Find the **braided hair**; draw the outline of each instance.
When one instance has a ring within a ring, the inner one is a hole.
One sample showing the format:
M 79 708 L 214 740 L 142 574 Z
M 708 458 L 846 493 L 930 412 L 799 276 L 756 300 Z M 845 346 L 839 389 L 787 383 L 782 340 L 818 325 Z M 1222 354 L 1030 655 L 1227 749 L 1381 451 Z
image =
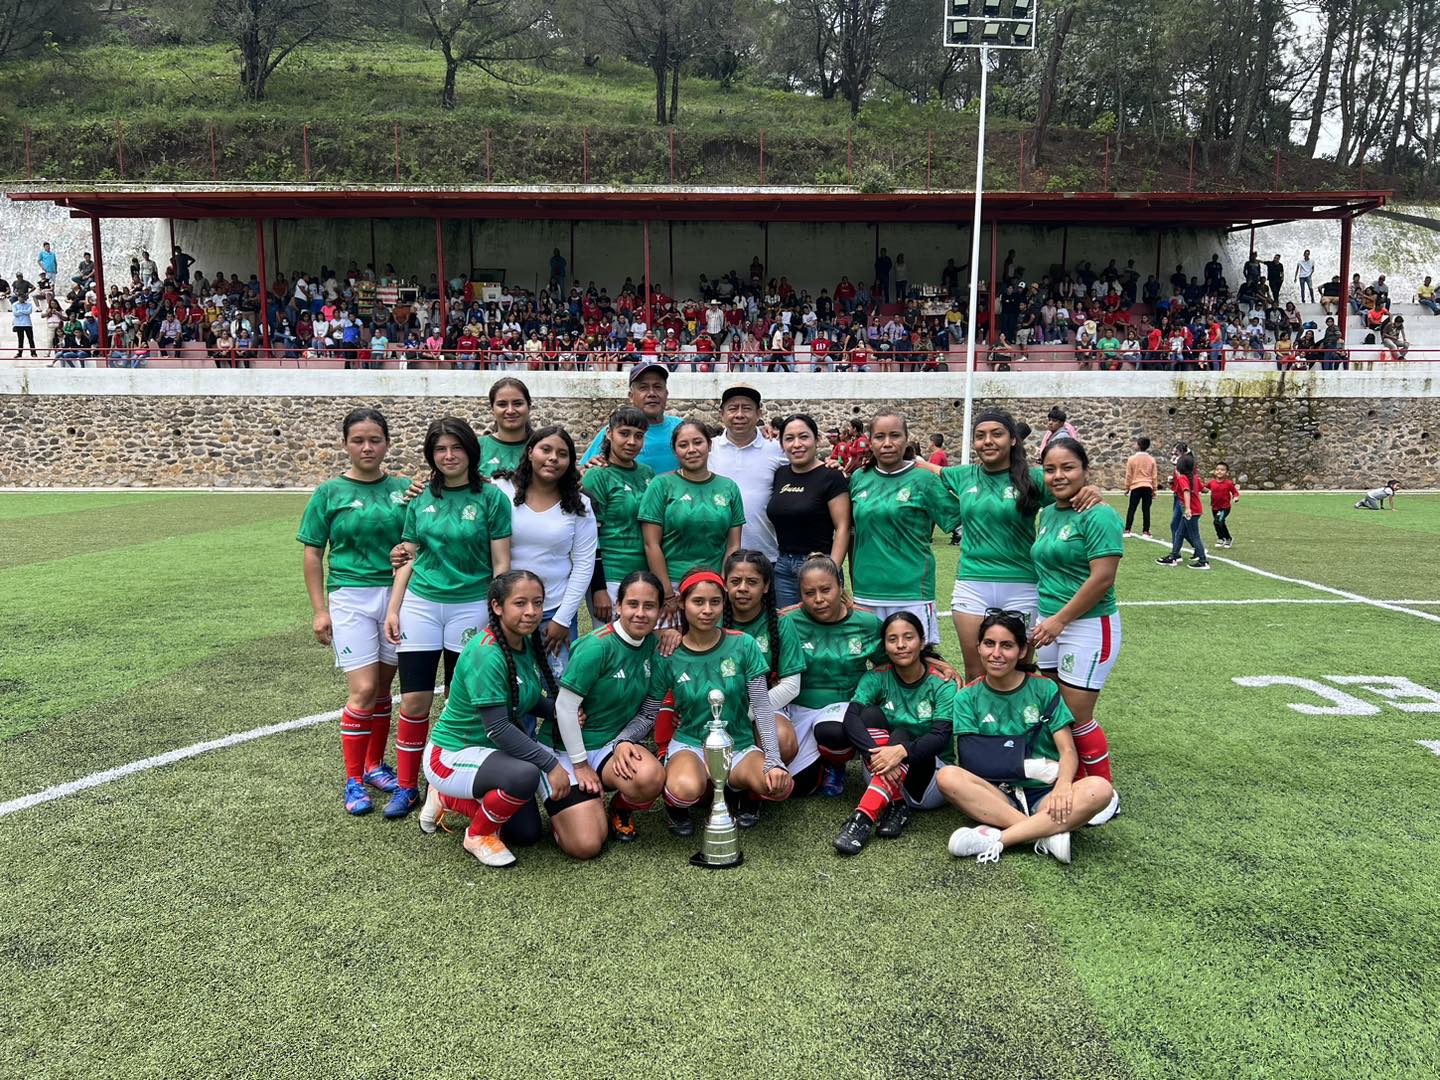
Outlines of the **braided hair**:
M 779 677 L 780 634 L 778 606 L 775 593 L 773 564 L 765 554 L 757 550 L 741 548 L 729 555 L 723 565 L 722 577 L 727 579 L 734 568 L 741 565 L 749 565 L 754 567 L 764 582 L 764 591 L 762 595 L 762 609 L 767 619 L 767 656 L 769 664 L 769 681 L 773 684 Z M 734 629 L 734 614 L 727 591 L 726 604 L 723 626 L 727 629 Z
M 533 581 L 543 587 L 543 581 L 533 572 L 526 570 L 512 570 L 497 576 L 492 580 L 488 593 L 489 619 L 488 630 L 504 659 L 507 676 L 507 708 L 510 721 L 517 724 L 516 714 L 519 704 L 518 675 L 512 650 L 505 635 L 499 609 L 509 597 L 516 585 L 523 581 Z M 539 624 L 528 638 L 541 679 L 550 698 L 558 696 L 556 681 L 545 655 Z

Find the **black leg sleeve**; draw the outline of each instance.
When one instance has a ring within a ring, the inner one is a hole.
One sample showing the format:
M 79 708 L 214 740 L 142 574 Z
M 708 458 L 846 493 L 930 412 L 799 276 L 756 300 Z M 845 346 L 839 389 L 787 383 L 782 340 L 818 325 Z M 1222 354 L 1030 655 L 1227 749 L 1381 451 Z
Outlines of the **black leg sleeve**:
M 533 799 L 540 785 L 541 772 L 538 766 L 500 752 L 489 754 L 476 770 L 472 796 L 479 801 L 489 791 L 500 790 L 517 799 Z
M 444 680 L 447 693 L 452 683 L 455 670 L 459 657 L 459 653 L 446 649 L 443 654 L 444 658 Z
M 828 720 L 815 722 L 813 733 L 818 745 L 837 752 L 847 752 L 852 749 L 852 745 L 844 725 L 841 721 Z M 852 703 L 851 708 L 856 708 Z
M 539 810 L 536 802 L 532 799 L 519 809 L 513 817 L 503 825 L 500 831 L 501 838 L 509 847 L 525 847 L 532 846 L 540 840 L 543 832 Z
M 435 685 L 435 676 L 441 657 L 441 650 L 415 652 L 399 652 L 398 657 L 398 668 L 401 693 L 432 692 Z
M 907 760 L 907 773 L 903 786 L 906 792 L 917 803 L 921 800 L 934 775 L 936 758 L 933 754 L 922 758 L 912 758 Z
M 880 708 L 873 706 L 862 707 L 853 701 L 847 710 L 844 721 L 844 730 L 851 744 L 858 750 L 867 755 L 880 747 L 869 734 L 869 728 L 890 728 L 884 713 Z

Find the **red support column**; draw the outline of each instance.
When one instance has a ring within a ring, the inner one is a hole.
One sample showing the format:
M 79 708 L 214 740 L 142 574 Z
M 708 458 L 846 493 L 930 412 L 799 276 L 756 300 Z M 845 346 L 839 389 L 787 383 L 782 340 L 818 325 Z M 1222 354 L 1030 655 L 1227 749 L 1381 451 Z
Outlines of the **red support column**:
M 103 348 L 108 349 L 110 342 L 107 326 L 109 319 L 108 301 L 103 270 L 103 253 L 99 217 L 91 216 L 92 245 L 95 269 L 95 283 L 98 302 L 97 327 L 97 335 Z M 1348 218 L 1344 225 L 1348 227 Z
M 1254 225 L 1252 224 L 1249 235 L 1249 252 L 1255 252 L 1255 233 L 1256 231 Z M 1247 260 L 1249 256 L 1247 252 Z
M 1351 276 L 1351 251 L 1353 218 L 1347 215 L 1340 221 L 1340 280 L 1341 284 L 1339 314 L 1337 322 L 1343 334 L 1350 321 L 1349 291 Z
M 653 330 L 650 261 L 650 237 L 649 222 L 645 220 L 642 224 L 643 246 L 643 276 L 645 321 L 648 329 Z
M 442 334 L 448 326 L 447 309 L 447 285 L 444 255 L 443 233 L 442 220 L 438 217 L 434 219 L 436 252 L 437 278 L 439 286 L 439 317 Z
M 268 307 L 269 289 L 266 285 L 266 257 L 263 224 L 263 219 L 256 218 L 255 222 L 260 290 L 259 307 L 260 331 L 260 357 L 267 360 L 270 358 L 270 333 L 268 315 Z
M 996 333 L 999 297 L 999 291 L 997 279 L 998 235 L 998 222 L 991 222 L 988 316 L 987 347 L 993 347 L 996 340 Z
M 176 246 L 175 232 L 174 227 L 174 218 L 167 219 L 170 247 L 170 256 L 173 260 Z
M 272 256 L 275 274 L 278 279 L 281 275 L 281 261 L 280 246 L 278 240 L 278 219 L 272 219 L 271 226 Z

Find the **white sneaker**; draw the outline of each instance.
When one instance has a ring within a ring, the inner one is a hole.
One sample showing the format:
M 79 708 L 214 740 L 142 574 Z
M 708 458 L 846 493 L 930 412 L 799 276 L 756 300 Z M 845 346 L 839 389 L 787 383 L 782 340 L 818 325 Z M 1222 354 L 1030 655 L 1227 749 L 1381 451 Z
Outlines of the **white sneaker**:
M 1072 860 L 1071 849 L 1071 833 L 1067 831 L 1044 838 L 1035 842 L 1034 849 L 1037 853 L 1050 855 L 1065 864 L 1070 864 Z
M 980 863 L 998 861 L 1003 847 L 1000 830 L 990 826 L 964 827 L 955 830 L 950 836 L 947 847 L 951 855 L 957 858 L 975 856 Z
M 1119 793 L 1114 792 L 1109 803 L 1088 822 L 1087 826 L 1102 826 L 1120 814 L 1121 803 Z
M 1125 538 L 1132 538 L 1135 534 L 1129 531 L 1125 531 L 1122 536 Z
M 486 835 L 472 835 L 467 831 L 463 841 L 463 847 L 485 865 L 497 868 L 510 867 L 516 863 L 515 857 L 501 839 L 498 833 Z
M 419 826 L 422 832 L 428 835 L 436 833 L 445 812 L 438 789 L 435 785 L 428 785 L 426 798 L 418 816 Z
M 1152 539 L 1152 535 L 1148 532 L 1145 532 L 1141 534 L 1143 538 L 1147 540 Z
M 1058 780 L 1059 770 L 1059 762 L 1042 758 L 1026 758 L 1024 762 L 1024 772 L 1027 779 L 1038 780 L 1051 786 Z

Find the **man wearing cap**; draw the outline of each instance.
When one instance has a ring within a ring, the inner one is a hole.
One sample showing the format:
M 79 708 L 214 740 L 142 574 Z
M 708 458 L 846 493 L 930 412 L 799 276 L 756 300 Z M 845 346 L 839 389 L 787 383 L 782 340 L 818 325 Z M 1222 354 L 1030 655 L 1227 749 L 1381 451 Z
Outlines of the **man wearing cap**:
M 720 411 L 724 432 L 713 442 L 709 463 L 712 471 L 731 480 L 739 487 L 745 512 L 741 543 L 743 547 L 761 551 L 774 562 L 778 555 L 778 546 L 774 529 L 767 512 L 775 472 L 787 459 L 776 442 L 767 439 L 759 432 L 762 399 L 758 390 L 746 385 L 736 385 L 723 390 Z
M 673 471 L 680 467 L 671 445 L 671 436 L 683 418 L 665 411 L 668 400 L 668 368 L 655 360 L 645 359 L 635 364 L 629 375 L 629 402 L 645 413 L 649 426 L 638 460 L 660 473 Z M 582 465 L 599 455 L 608 429 L 606 424 L 598 432 L 581 457 Z

